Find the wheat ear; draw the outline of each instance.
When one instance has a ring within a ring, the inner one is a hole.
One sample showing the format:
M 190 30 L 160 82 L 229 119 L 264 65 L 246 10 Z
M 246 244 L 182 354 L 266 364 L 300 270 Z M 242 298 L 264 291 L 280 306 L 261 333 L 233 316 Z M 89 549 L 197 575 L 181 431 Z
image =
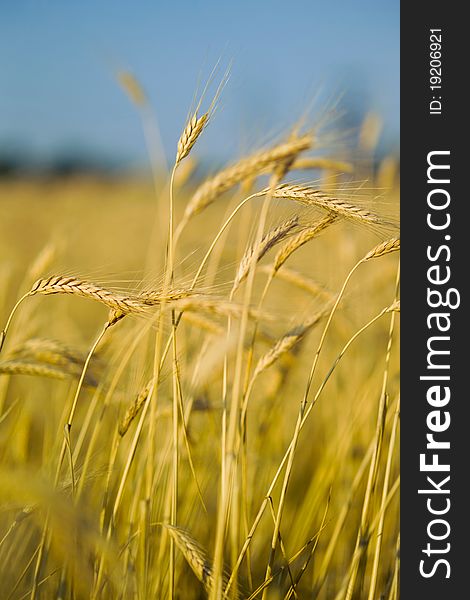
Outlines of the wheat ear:
M 307 206 L 315 206 L 357 222 L 364 224 L 375 225 L 388 225 L 379 216 L 364 208 L 330 195 L 322 191 L 305 186 L 286 184 L 281 184 L 272 191 L 273 198 L 283 198 L 295 201 Z M 270 188 L 266 188 L 258 194 L 263 195 L 268 193 Z
M 69 347 L 61 342 L 54 340 L 38 338 L 33 338 L 15 347 L 9 354 L 9 359 L 24 364 L 46 367 L 50 367 L 63 373 L 65 378 L 66 376 L 79 377 L 87 355 L 77 350 Z M 96 387 L 98 383 L 98 375 L 91 373 L 87 373 L 86 380 L 86 385 Z M 47 377 L 47 372 L 43 374 Z M 55 376 L 52 372 L 50 376 Z
M 207 592 L 212 589 L 214 582 L 212 566 L 208 560 L 206 552 L 198 542 L 188 534 L 188 532 L 178 527 L 167 524 L 162 525 L 167 530 L 189 565 L 198 579 L 204 586 Z
M 209 120 L 209 112 L 205 113 L 200 117 L 197 116 L 197 112 L 195 112 L 188 122 L 177 144 L 177 151 L 175 161 L 175 166 L 177 166 L 184 158 L 188 156 L 191 150 L 207 124 Z
M 337 215 L 332 212 L 313 225 L 307 227 L 294 236 L 280 249 L 275 258 L 272 270 L 277 271 L 295 251 L 314 238 L 321 232 L 337 220 Z
M 70 369 L 65 370 L 42 363 L 38 362 L 31 362 L 24 360 L 10 360 L 0 363 L 0 374 L 13 375 L 18 375 L 39 376 L 62 380 L 67 379 L 71 377 L 75 378 L 79 378 L 81 372 L 74 371 Z M 85 377 L 84 384 L 89 387 L 97 387 L 97 381 L 91 376 Z
M 293 328 L 277 341 L 274 346 L 259 359 L 252 376 L 253 380 L 263 371 L 269 367 L 283 355 L 292 350 L 295 345 L 300 342 L 307 332 L 311 330 L 327 313 L 329 309 L 324 309 L 315 314 L 299 325 Z
M 298 226 L 299 220 L 297 216 L 288 220 L 267 232 L 260 241 L 258 248 L 251 246 L 245 253 L 240 263 L 234 284 L 234 288 L 237 288 L 241 282 L 246 277 L 255 256 L 257 261 L 261 260 L 272 247 L 284 239 Z
M 374 247 L 371 251 L 367 253 L 363 260 L 366 261 L 383 256 L 390 253 L 400 250 L 400 238 L 395 237 L 381 243 Z
M 9 360 L 4 362 L 0 363 L 0 374 L 14 375 L 19 374 L 37 376 L 41 376 L 58 379 L 66 379 L 71 375 L 57 368 L 38 363 L 33 363 L 17 360 Z
M 122 437 L 126 434 L 130 426 L 133 421 L 138 415 L 141 409 L 147 400 L 149 396 L 151 390 L 153 386 L 154 378 L 152 378 L 147 384 L 139 393 L 134 401 L 128 408 L 118 427 L 118 434 Z
M 40 362 L 44 362 L 54 366 L 59 366 L 82 365 L 86 357 L 83 353 L 56 340 L 40 338 L 32 338 L 17 346 L 11 352 L 11 356 L 15 358 L 24 359 L 33 359 Z
M 99 302 L 107 306 L 112 310 L 125 314 L 140 312 L 145 308 L 145 304 L 135 297 L 120 295 L 108 289 L 78 278 L 59 275 L 55 275 L 44 279 L 39 279 L 33 286 L 27 295 L 31 296 L 36 295 L 68 294 L 75 295 L 91 299 Z
M 277 278 L 295 286 L 312 294 L 321 296 L 326 300 L 331 300 L 333 294 L 327 290 L 315 281 L 294 270 L 285 267 L 276 273 Z M 270 275 L 272 275 L 273 270 L 273 266 L 264 265 L 260 267 L 260 271 Z
M 250 156 L 243 158 L 236 163 L 228 167 L 203 183 L 196 191 L 186 208 L 185 215 L 185 220 L 200 212 L 208 206 L 219 196 L 243 180 L 255 177 L 263 173 L 269 168 L 273 168 L 284 161 L 294 159 L 300 153 L 310 148 L 312 143 L 312 135 L 305 135 L 280 144 L 270 149 L 261 151 Z
M 303 157 L 295 160 L 291 168 L 293 170 L 328 170 L 349 173 L 354 169 L 351 164 L 346 162 L 328 158 L 326 157 Z
M 243 306 L 236 303 L 215 298 L 200 296 L 196 296 L 175 301 L 172 305 L 172 307 L 182 312 L 187 311 L 198 313 L 202 313 L 216 316 L 237 318 L 240 317 L 243 311 Z M 248 312 L 248 316 L 255 319 L 272 320 L 270 315 L 253 308 L 249 308 Z

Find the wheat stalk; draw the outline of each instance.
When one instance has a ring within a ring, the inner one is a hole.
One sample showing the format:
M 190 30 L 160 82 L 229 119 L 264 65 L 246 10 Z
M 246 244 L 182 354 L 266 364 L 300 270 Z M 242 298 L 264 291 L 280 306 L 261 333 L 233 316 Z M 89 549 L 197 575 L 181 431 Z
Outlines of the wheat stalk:
M 387 312 L 400 312 L 400 300 L 396 300 L 387 308 Z
M 188 181 L 194 173 L 196 169 L 198 164 L 197 160 L 193 157 L 189 157 L 184 163 L 180 165 L 175 174 L 173 184 L 175 189 L 179 189 L 183 187 Z

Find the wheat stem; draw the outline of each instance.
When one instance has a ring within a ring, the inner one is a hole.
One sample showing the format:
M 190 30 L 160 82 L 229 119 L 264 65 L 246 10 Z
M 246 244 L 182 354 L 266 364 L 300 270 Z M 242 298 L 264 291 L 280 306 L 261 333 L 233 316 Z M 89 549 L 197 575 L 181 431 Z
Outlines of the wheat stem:
M 16 303 L 11 311 L 3 330 L 0 333 L 0 353 L 2 349 L 6 338 L 6 336 L 12 321 L 14 315 L 22 302 L 28 297 L 29 297 L 30 293 L 28 292 L 21 297 Z

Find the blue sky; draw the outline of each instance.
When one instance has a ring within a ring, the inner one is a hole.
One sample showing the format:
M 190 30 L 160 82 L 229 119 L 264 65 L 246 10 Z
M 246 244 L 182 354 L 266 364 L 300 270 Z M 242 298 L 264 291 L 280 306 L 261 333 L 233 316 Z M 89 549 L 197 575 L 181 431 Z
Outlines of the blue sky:
M 199 149 L 203 156 L 231 156 L 257 139 L 288 125 L 307 108 L 320 89 L 328 99 L 344 94 L 345 101 L 355 97 L 362 108 L 376 110 L 384 119 L 385 137 L 392 142 L 398 138 L 399 108 L 399 0 L 242 0 L 227 2 L 220 0 L 153 0 L 35 0 L 11 2 L 0 0 L 0 144 L 3 148 L 22 147 L 43 160 L 74 148 L 136 164 L 145 162 L 145 145 L 136 111 L 117 84 L 112 71 L 120 68 L 131 69 L 143 84 L 156 111 L 166 152 L 172 157 L 175 144 L 184 122 L 200 77 L 205 78 L 220 56 L 224 65 L 233 62 L 230 81 L 223 92 L 220 107 Z

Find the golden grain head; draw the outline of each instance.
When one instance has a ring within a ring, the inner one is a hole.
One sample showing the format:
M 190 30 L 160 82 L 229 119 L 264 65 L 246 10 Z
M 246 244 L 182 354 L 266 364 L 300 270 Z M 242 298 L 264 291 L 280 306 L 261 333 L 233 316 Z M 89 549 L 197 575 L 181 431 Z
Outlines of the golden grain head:
M 165 523 L 164 526 L 167 530 L 196 576 L 208 591 L 212 589 L 214 581 L 212 567 L 208 561 L 206 552 L 198 542 L 185 530 Z
M 394 237 L 383 242 L 374 247 L 370 252 L 368 252 L 364 258 L 364 262 L 365 261 L 380 257 L 400 250 L 400 238 Z
M 281 198 L 291 200 L 310 207 L 315 207 L 326 210 L 340 216 L 364 225 L 375 226 L 388 226 L 387 222 L 379 216 L 366 208 L 331 195 L 325 192 L 306 186 L 290 184 L 280 184 L 273 190 L 266 188 L 259 195 L 270 193 L 275 198 Z
M 251 179 L 274 169 L 280 165 L 290 164 L 300 153 L 310 148 L 312 144 L 312 135 L 307 135 L 297 137 L 244 158 L 224 169 L 213 177 L 207 180 L 196 190 L 185 210 L 185 216 L 186 220 L 202 211 L 221 195 L 243 181 Z
M 209 113 L 205 113 L 199 118 L 196 112 L 188 122 L 178 142 L 175 161 L 175 165 L 178 165 L 184 158 L 188 156 L 191 150 L 207 124 L 209 119 Z
M 275 258 L 273 266 L 274 271 L 280 270 L 280 268 L 294 252 L 310 241 L 315 238 L 323 231 L 337 220 L 337 215 L 333 213 L 330 213 L 318 222 L 302 229 L 299 233 L 294 236 L 280 249 Z
M 283 240 L 297 228 L 300 220 L 296 216 L 287 220 L 276 227 L 268 231 L 262 238 L 259 245 L 250 247 L 246 252 L 241 261 L 238 269 L 234 284 L 234 288 L 238 287 L 239 285 L 247 275 L 252 264 L 262 259 L 270 249 Z
M 119 435 L 122 437 L 126 434 L 130 426 L 135 419 L 137 417 L 143 406 L 148 399 L 153 387 L 154 378 L 152 378 L 139 393 L 133 402 L 129 406 L 119 424 L 118 431 Z

